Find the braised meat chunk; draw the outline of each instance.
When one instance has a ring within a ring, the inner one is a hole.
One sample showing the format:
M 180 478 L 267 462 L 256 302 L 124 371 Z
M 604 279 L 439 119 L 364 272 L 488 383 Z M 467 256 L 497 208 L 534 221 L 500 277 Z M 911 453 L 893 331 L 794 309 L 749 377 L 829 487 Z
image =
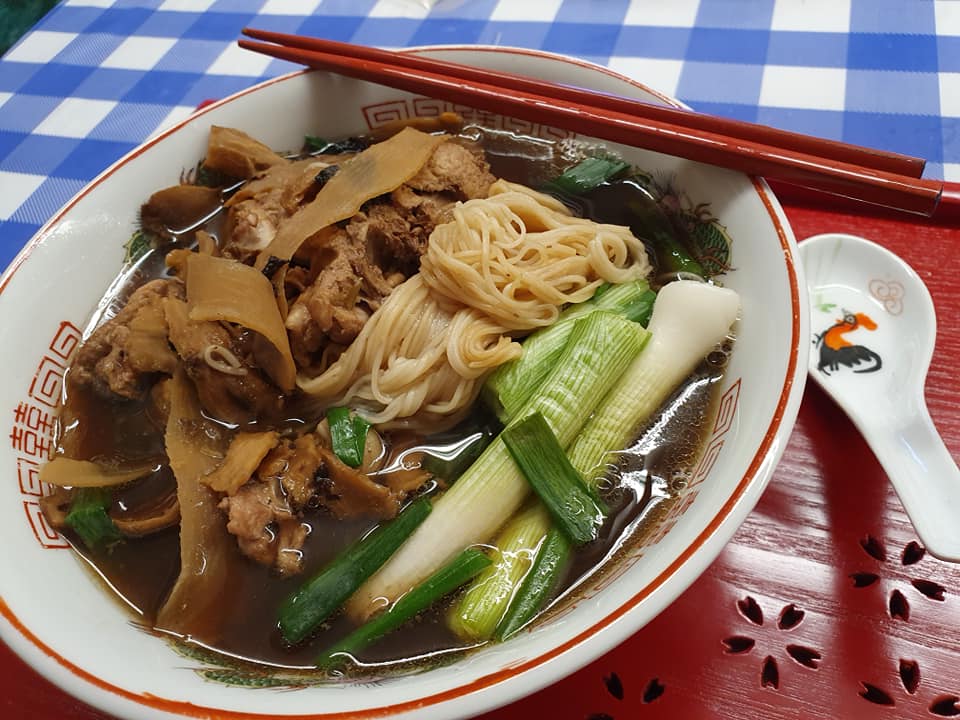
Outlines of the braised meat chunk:
M 346 345 L 360 332 L 368 315 L 361 303 L 362 291 L 367 288 L 366 297 L 380 297 L 376 284 L 378 277 L 383 278 L 378 267 L 372 265 L 362 246 L 354 240 L 346 230 L 336 228 L 325 237 L 312 242 L 307 250 L 309 263 L 303 282 L 305 288 L 291 305 L 286 321 L 291 340 L 292 349 L 299 365 L 310 366 L 312 353 L 320 353 L 329 342 Z M 365 286 L 365 278 L 374 280 Z
M 483 154 L 451 140 L 437 146 L 426 165 L 411 179 L 390 193 L 370 201 L 352 218 L 311 239 L 302 246 L 288 275 L 289 311 L 286 321 L 295 358 L 299 366 L 308 368 L 317 365 L 328 346 L 344 347 L 354 340 L 369 317 L 396 286 L 417 272 L 430 235 L 437 225 L 447 220 L 450 208 L 457 202 L 486 196 L 494 180 Z
M 308 529 L 292 511 L 277 481 L 249 483 L 240 488 L 235 495 L 225 497 L 218 506 L 228 514 L 227 531 L 237 538 L 239 548 L 244 555 L 261 564 L 272 566 L 282 574 L 293 574 L 301 571 L 302 547 L 307 537 Z
M 330 165 L 321 157 L 308 159 L 271 166 L 248 182 L 226 202 L 227 213 L 222 251 L 223 255 L 248 263 L 275 238 L 280 224 L 296 212 L 305 200 L 310 200 L 319 188 L 316 183 L 317 175 Z
M 228 488 L 220 506 L 228 515 L 227 531 L 236 536 L 241 553 L 256 562 L 273 567 L 282 574 L 299 572 L 303 545 L 307 537 L 307 515 L 320 511 L 339 519 L 356 518 L 388 519 L 395 516 L 405 498 L 420 487 L 430 475 L 420 470 L 387 474 L 383 483 L 368 474 L 381 460 L 382 444 L 371 442 L 363 464 L 358 468 L 348 467 L 329 447 L 329 437 L 324 424 L 317 432 L 279 439 L 243 484 L 236 489 Z
M 488 164 L 479 146 L 452 141 L 438 146 L 428 162 L 406 185 L 418 192 L 432 192 L 448 194 L 457 200 L 466 200 L 487 197 L 490 185 L 496 180 L 490 173 Z
M 309 509 L 315 504 L 314 499 L 317 489 L 317 476 L 322 464 L 322 459 L 318 450 L 318 439 L 316 435 L 309 433 L 293 439 L 287 438 L 279 442 L 260 464 L 256 472 L 256 477 L 263 482 L 278 480 L 292 508 L 299 512 Z
M 90 387 L 104 395 L 116 395 L 130 399 L 141 399 L 157 376 L 173 374 L 178 358 L 169 345 L 167 326 L 162 304 L 165 298 L 183 298 L 183 284 L 175 280 L 159 279 L 147 283 L 136 290 L 123 308 L 116 316 L 99 326 L 81 346 L 71 369 L 71 381 Z
M 185 301 L 171 299 L 165 303 L 164 309 L 169 329 L 169 339 L 183 363 L 186 372 L 195 385 L 201 405 L 213 418 L 233 424 L 249 423 L 271 415 L 280 407 L 282 400 L 280 391 L 268 379 L 255 361 L 250 333 L 220 322 L 189 320 Z

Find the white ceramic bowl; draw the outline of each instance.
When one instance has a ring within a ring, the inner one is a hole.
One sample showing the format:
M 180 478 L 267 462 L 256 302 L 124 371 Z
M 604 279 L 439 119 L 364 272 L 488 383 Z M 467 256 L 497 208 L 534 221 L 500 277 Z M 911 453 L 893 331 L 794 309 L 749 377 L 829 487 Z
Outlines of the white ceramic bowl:
M 43 455 L 63 369 L 101 296 L 122 265 L 123 245 L 135 227 L 138 205 L 156 189 L 173 184 L 203 156 L 210 124 L 239 127 L 275 148 L 298 147 L 304 135 L 345 136 L 392 119 L 435 112 L 443 103 L 324 73 L 300 73 L 270 81 L 210 106 L 126 156 L 79 194 L 38 233 L 0 280 L 0 332 L 5 358 L 0 404 L 11 442 L 0 447 L 0 519 L 4 548 L 0 563 L 0 630 L 5 641 L 44 676 L 82 700 L 124 718 L 192 717 L 243 718 L 287 716 L 326 718 L 400 716 L 442 718 L 471 715 L 499 706 L 562 678 L 616 645 L 653 618 L 705 570 L 758 500 L 784 448 L 794 421 L 806 376 L 808 333 L 807 301 L 794 239 L 779 205 L 764 183 L 740 174 L 618 145 L 614 150 L 641 167 L 671 177 L 694 203 L 706 202 L 732 238 L 732 271 L 723 282 L 740 293 L 743 307 L 735 349 L 725 377 L 719 414 L 702 461 L 684 501 L 675 505 L 652 542 L 629 551 L 613 573 L 587 587 L 565 611 L 508 642 L 482 650 L 453 665 L 372 685 L 346 683 L 287 691 L 231 687 L 204 680 L 194 671 L 200 665 L 175 653 L 163 641 L 137 630 L 119 604 L 108 598 L 74 554 L 43 524 L 38 508 L 37 463 Z M 626 78 L 587 63 L 542 53 L 494 48 L 456 47 L 427 49 L 431 56 L 532 75 L 665 104 L 670 100 Z M 498 118 L 496 122 L 534 134 L 550 135 L 552 129 Z

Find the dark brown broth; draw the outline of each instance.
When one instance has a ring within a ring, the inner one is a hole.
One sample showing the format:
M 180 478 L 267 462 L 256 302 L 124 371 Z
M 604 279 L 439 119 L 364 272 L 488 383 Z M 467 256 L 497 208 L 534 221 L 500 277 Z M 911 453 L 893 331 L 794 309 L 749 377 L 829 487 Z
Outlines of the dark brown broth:
M 99 396 L 91 389 L 78 386 L 67 377 L 67 400 L 60 412 L 58 445 L 68 456 L 77 459 L 96 460 L 108 465 L 113 460 L 121 460 L 134 465 L 154 458 L 161 459 L 165 457 L 162 432 L 152 420 L 146 403 L 136 402 L 109 402 Z
M 638 441 L 620 456 L 620 468 L 604 495 L 612 511 L 597 542 L 579 550 L 563 584 L 565 594 L 553 607 L 560 607 L 577 597 L 570 589 L 605 572 L 624 548 L 637 543 L 656 527 L 658 517 L 676 500 L 701 451 L 715 406 L 721 368 L 704 362 L 692 379 L 669 400 L 665 412 L 648 428 L 639 430 Z M 284 644 L 276 627 L 277 609 L 282 600 L 350 543 L 363 535 L 373 524 L 368 521 L 338 521 L 316 513 L 304 519 L 312 529 L 305 546 L 305 572 L 294 578 L 278 578 L 271 570 L 246 559 L 236 550 L 231 562 L 230 595 L 221 599 L 221 626 L 215 635 L 207 629 L 197 629 L 196 637 L 206 645 L 235 656 L 282 666 L 309 667 L 318 653 L 354 628 L 345 617 L 333 617 L 314 639 L 292 649 Z M 68 378 L 68 401 L 63 412 L 63 425 L 72 427 L 61 439 L 73 458 L 154 457 L 163 455 L 162 432 L 151 422 L 145 403 L 108 401 L 73 387 Z M 75 546 L 112 589 L 149 624 L 176 578 L 179 566 L 178 532 L 174 528 L 145 538 L 125 541 L 108 552 L 92 553 L 76 542 Z M 555 144 L 488 130 L 468 129 L 480 136 L 495 175 L 536 187 L 557 174 L 572 158 Z M 359 658 L 364 663 L 400 662 L 412 658 L 428 658 L 462 646 L 442 622 L 446 605 L 434 609 L 364 651 Z M 162 254 L 153 252 L 134 274 L 138 283 L 163 273 Z M 590 205 L 592 219 L 616 222 L 621 207 L 606 207 L 602 199 Z M 141 489 L 120 497 L 119 501 L 134 505 L 150 493 Z M 453 437 L 449 432 L 421 444 L 442 447 Z M 129 295 L 129 285 L 117 288 L 108 305 Z M 167 470 L 151 481 L 157 488 L 172 480 Z M 293 416 L 281 424 L 289 429 L 306 423 Z M 462 437 L 479 428 L 477 421 L 461 426 Z

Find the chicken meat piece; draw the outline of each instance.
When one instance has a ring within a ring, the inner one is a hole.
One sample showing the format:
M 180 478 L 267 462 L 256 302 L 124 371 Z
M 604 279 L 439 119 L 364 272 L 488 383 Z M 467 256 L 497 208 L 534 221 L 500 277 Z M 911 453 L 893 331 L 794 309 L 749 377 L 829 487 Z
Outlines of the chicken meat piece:
M 456 202 L 486 196 L 494 179 L 481 152 L 454 141 L 439 144 L 425 167 L 409 181 L 389 194 L 369 202 L 351 219 L 305 243 L 297 257 L 302 267 L 292 266 L 289 274 L 298 271 L 287 285 L 288 292 L 294 288 L 286 323 L 295 357 L 302 368 L 314 367 L 322 353 L 330 346 L 346 346 L 356 338 L 369 317 L 396 286 L 417 272 L 431 234 L 436 225 L 449 219 L 449 211 Z M 301 270 L 304 263 L 309 265 L 309 272 Z
M 228 515 L 227 530 L 237 538 L 238 546 L 243 554 L 258 563 L 274 567 L 279 573 L 285 575 L 299 573 L 302 569 L 302 548 L 309 530 L 291 509 L 277 480 L 266 482 L 251 482 L 240 488 L 234 495 L 223 498 L 218 506 Z
M 164 306 L 169 328 L 169 338 L 183 362 L 187 375 L 193 380 L 201 405 L 208 414 L 218 420 L 233 424 L 244 424 L 273 416 L 282 406 L 282 392 L 268 380 L 255 361 L 251 334 L 215 321 L 193 321 L 188 318 L 186 302 L 171 299 Z
M 488 197 L 489 187 L 496 180 L 489 171 L 489 166 L 484 157 L 482 149 L 477 145 L 452 141 L 438 145 L 427 164 L 412 178 L 406 184 L 415 191 L 447 194 L 457 200 L 465 200 Z
M 226 204 L 228 209 L 223 236 L 222 255 L 248 263 L 272 242 L 276 235 L 280 224 L 298 210 L 304 202 L 313 198 L 320 187 L 316 184 L 317 175 L 330 165 L 318 157 L 272 166 L 251 180 L 235 193 Z
M 129 399 L 142 398 L 155 379 L 164 375 L 172 375 L 177 363 L 177 356 L 168 343 L 168 330 L 162 303 L 167 298 L 182 298 L 184 292 L 182 282 L 168 279 L 159 279 L 147 283 L 136 290 L 116 316 L 99 326 L 81 346 L 70 371 L 72 381 L 81 385 L 91 387 L 103 396 L 117 395 Z

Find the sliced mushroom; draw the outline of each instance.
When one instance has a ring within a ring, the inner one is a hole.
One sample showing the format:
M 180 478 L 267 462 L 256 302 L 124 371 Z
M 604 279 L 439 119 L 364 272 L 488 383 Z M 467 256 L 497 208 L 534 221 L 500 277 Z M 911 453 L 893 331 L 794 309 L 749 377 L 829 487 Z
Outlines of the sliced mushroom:
M 362 517 L 393 518 L 399 510 L 399 498 L 388 488 L 375 482 L 365 474 L 343 463 L 332 450 L 319 445 L 318 450 L 324 461 L 327 475 L 330 481 L 330 494 L 333 496 L 325 501 L 325 505 L 339 518 Z
M 221 189 L 185 184 L 169 187 L 154 193 L 140 209 L 141 225 L 147 230 L 164 237 L 193 226 L 217 209 L 221 204 Z
M 154 502 L 126 513 L 111 514 L 114 523 L 123 535 L 127 537 L 140 537 L 160 531 L 178 524 L 180 520 L 180 509 L 176 489 L 172 488 L 170 492 L 160 497 Z
M 53 492 L 50 494 L 40 498 L 39 503 L 42 512 L 47 522 L 53 529 L 58 531 L 63 530 L 66 526 L 66 517 L 69 512 L 73 497 L 73 491 L 69 489 L 61 487 L 54 487 Z

